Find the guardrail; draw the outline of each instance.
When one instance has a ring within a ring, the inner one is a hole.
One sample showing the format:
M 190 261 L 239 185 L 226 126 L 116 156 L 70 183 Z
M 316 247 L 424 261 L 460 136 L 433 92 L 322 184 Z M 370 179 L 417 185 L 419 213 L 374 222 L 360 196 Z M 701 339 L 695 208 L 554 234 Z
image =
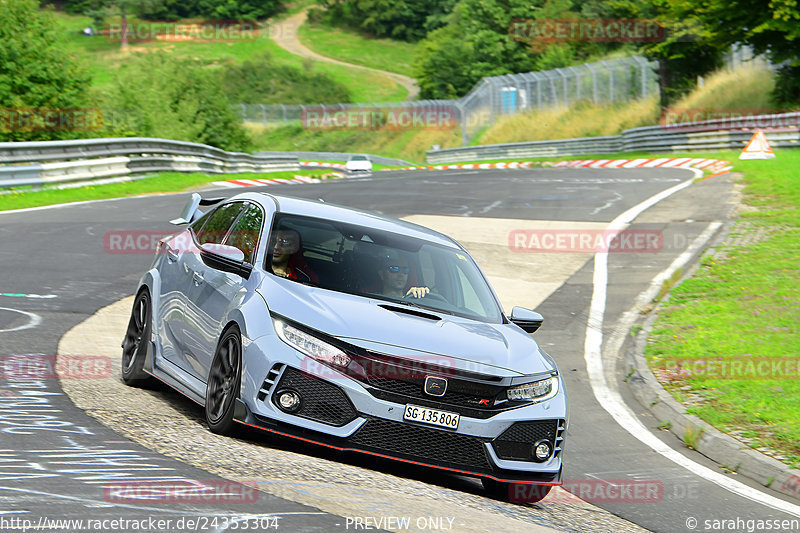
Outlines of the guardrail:
M 300 169 L 297 156 L 283 155 L 255 155 L 238 152 L 229 152 L 207 145 L 202 144 L 151 138 L 111 138 L 101 139 L 36 142 L 0 142 L 0 188 L 125 176 L 135 174 L 166 171 L 219 173 L 270 172 Z
M 358 154 L 368 156 L 373 163 L 390 166 L 411 166 L 413 163 L 400 159 L 390 158 L 377 155 L 360 152 L 355 153 L 345 152 L 319 152 L 297 151 L 272 151 L 268 152 L 256 152 L 255 155 L 293 156 L 303 160 L 322 160 L 347 161 L 350 156 Z
M 702 121 L 702 122 L 642 127 L 628 130 L 617 136 L 580 138 L 477 146 L 427 151 L 426 158 L 427 163 L 438 164 L 482 160 L 517 159 L 543 157 L 551 157 L 643 151 L 665 153 L 700 151 L 741 150 L 758 128 L 763 130 L 771 146 L 775 148 L 800 148 L 800 112 Z

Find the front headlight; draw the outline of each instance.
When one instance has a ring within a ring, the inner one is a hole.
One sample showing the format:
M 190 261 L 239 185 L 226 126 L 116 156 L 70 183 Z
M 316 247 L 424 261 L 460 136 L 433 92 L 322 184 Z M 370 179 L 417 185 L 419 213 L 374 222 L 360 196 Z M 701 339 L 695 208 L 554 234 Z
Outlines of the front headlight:
M 516 401 L 528 401 L 541 402 L 552 398 L 557 394 L 559 386 L 558 375 L 553 376 L 534 382 L 510 388 L 507 391 L 507 396 L 509 400 Z
M 277 334 L 284 342 L 306 355 L 325 364 L 338 367 L 346 368 L 351 361 L 350 357 L 338 348 L 280 320 L 275 320 L 274 323 Z

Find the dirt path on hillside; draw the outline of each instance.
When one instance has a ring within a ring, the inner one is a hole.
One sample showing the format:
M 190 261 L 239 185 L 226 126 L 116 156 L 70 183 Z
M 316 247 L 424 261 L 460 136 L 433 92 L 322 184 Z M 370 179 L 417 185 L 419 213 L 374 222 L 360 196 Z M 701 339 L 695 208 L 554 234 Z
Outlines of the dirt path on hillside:
M 270 33 L 273 39 L 278 45 L 291 53 L 299 56 L 358 69 L 379 73 L 402 85 L 408 92 L 407 100 L 414 100 L 420 92 L 415 79 L 400 74 L 348 63 L 320 55 L 304 46 L 300 41 L 297 34 L 299 27 L 307 20 L 307 9 L 306 9 L 276 24 Z

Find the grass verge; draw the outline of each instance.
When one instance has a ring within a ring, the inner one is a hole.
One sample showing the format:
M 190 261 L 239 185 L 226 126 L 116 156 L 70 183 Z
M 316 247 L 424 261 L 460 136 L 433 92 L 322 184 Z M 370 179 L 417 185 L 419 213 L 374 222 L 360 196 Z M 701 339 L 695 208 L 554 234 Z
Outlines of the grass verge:
M 418 49 L 417 44 L 389 39 L 368 38 L 358 33 L 340 28 L 308 21 L 301 26 L 298 33 L 299 38 L 303 45 L 321 55 L 349 63 L 387 71 L 413 77 L 413 61 Z
M 352 102 L 389 102 L 404 101 L 407 97 L 407 92 L 402 86 L 380 74 L 367 72 L 359 69 L 305 59 L 280 48 L 270 37 L 274 29 L 273 25 L 262 29 L 257 37 L 227 42 L 168 42 L 160 41 L 131 43 L 128 52 L 121 52 L 119 44 L 104 36 L 84 37 L 79 32 L 91 22 L 90 17 L 67 14 L 56 10 L 53 15 L 66 41 L 64 45 L 71 55 L 80 58 L 92 74 L 92 87 L 99 95 L 108 90 L 117 70 L 129 60 L 130 52 L 146 53 L 160 50 L 176 56 L 193 59 L 212 68 L 230 62 L 239 63 L 256 57 L 267 51 L 279 63 L 304 71 L 320 72 L 329 75 L 331 79 L 346 85 L 350 89 Z
M 281 178 L 291 179 L 296 175 L 319 177 L 330 172 L 326 170 L 319 171 L 294 171 L 259 174 L 246 173 L 238 174 L 223 174 L 209 175 L 197 173 L 188 173 L 166 172 L 133 181 L 102 185 L 93 185 L 59 190 L 54 188 L 35 190 L 29 187 L 12 189 L 10 193 L 0 195 L 0 211 L 84 201 L 126 197 L 149 194 L 187 191 L 215 181 L 222 181 L 234 179 Z
M 776 160 L 736 161 L 736 170 L 744 173 L 744 212 L 727 239 L 714 255 L 705 256 L 694 276 L 672 290 L 670 298 L 660 311 L 645 352 L 653 370 L 667 389 L 686 405 L 688 412 L 795 468 L 800 468 L 800 370 L 800 326 L 800 211 L 800 182 L 796 178 L 796 170 L 800 162 L 800 151 L 776 151 Z
M 435 143 L 445 147 L 460 146 L 460 133 L 459 129 L 449 130 L 392 131 L 351 130 L 347 131 L 320 131 L 304 128 L 300 125 L 289 125 L 274 127 L 267 127 L 247 124 L 257 150 L 336 152 L 371 153 L 412 162 L 420 162 L 425 160 L 425 154 Z

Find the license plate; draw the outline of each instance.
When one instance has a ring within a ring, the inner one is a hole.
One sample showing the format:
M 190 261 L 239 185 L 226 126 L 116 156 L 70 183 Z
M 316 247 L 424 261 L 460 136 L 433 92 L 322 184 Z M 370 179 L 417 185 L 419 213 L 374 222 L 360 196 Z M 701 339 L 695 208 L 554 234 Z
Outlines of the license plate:
M 403 418 L 405 420 L 419 422 L 443 427 L 453 429 L 457 429 L 460 419 L 460 414 L 449 412 L 412 405 L 406 405 Z

